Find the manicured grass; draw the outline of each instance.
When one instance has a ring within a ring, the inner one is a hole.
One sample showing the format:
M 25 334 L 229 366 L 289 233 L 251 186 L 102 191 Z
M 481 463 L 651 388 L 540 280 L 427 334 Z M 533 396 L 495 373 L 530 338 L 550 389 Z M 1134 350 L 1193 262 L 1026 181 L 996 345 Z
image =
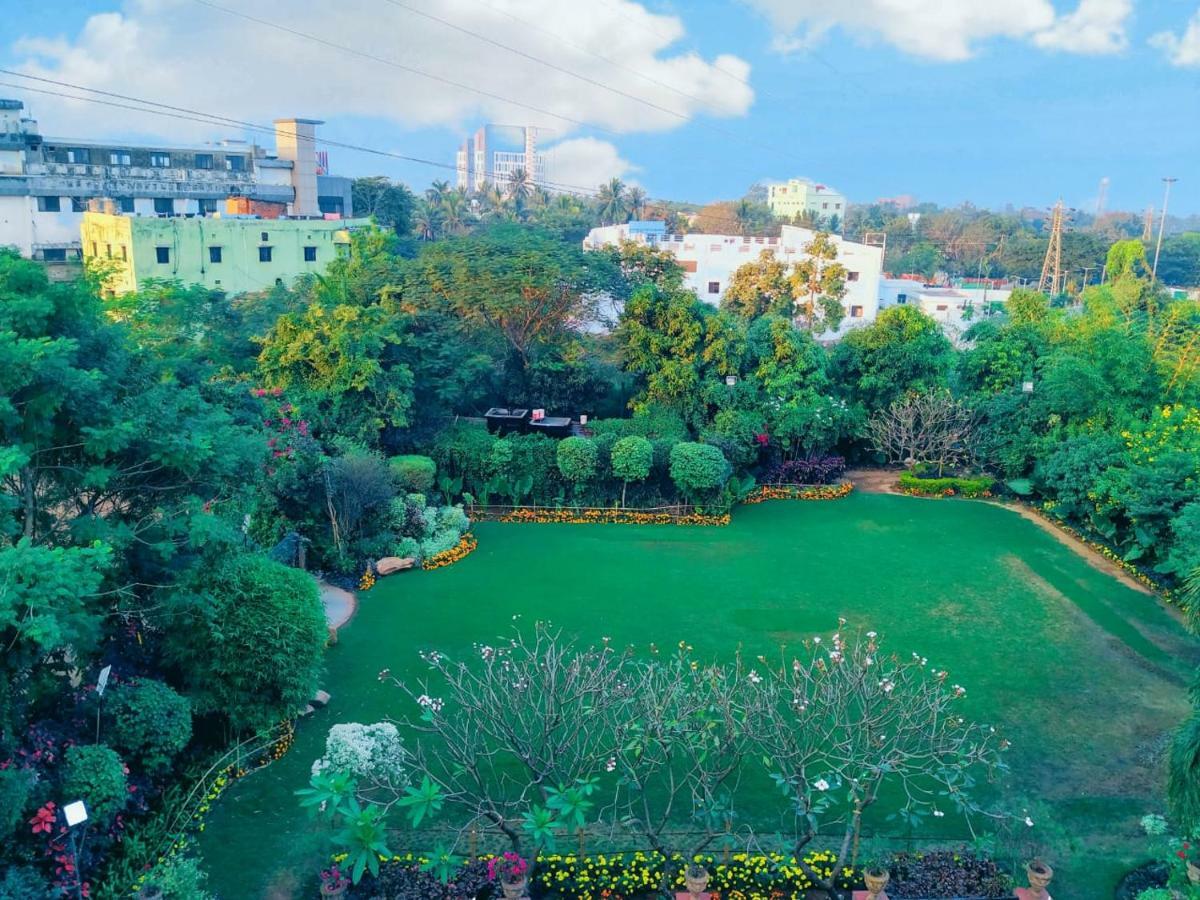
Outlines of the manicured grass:
M 835 628 L 840 614 L 854 627 L 879 630 L 895 652 L 917 651 L 967 688 L 970 714 L 1003 727 L 1012 742 L 1007 794 L 1045 802 L 1030 809 L 1039 819 L 1047 815 L 1081 844 L 1070 859 L 1057 860 L 1056 898 L 1109 897 L 1117 876 L 1142 855 L 1136 820 L 1145 812 L 1162 810 L 1160 751 L 1166 734 L 1187 712 L 1186 687 L 1197 660 L 1196 647 L 1173 617 L 1155 601 L 1096 571 L 1064 545 L 1009 511 L 979 502 L 859 494 L 832 502 L 772 502 L 738 509 L 729 528 L 481 524 L 475 528 L 480 548 L 452 568 L 394 576 L 360 598 L 360 610 L 329 654 L 326 686 L 333 696 L 331 706 L 301 724 L 295 746 L 281 761 L 233 786 L 216 806 L 200 844 L 222 898 L 261 897 L 271 883 L 308 882 L 320 836 L 299 810 L 291 791 L 304 786 L 312 760 L 320 755 L 328 725 L 343 721 L 371 722 L 404 713 L 400 692 L 377 681 L 381 668 L 400 675 L 420 673 L 419 648 L 468 653 L 473 643 L 493 641 L 519 620 L 547 619 L 584 638 L 669 647 L 684 639 L 705 655 L 726 656 L 739 645 L 754 656 Z

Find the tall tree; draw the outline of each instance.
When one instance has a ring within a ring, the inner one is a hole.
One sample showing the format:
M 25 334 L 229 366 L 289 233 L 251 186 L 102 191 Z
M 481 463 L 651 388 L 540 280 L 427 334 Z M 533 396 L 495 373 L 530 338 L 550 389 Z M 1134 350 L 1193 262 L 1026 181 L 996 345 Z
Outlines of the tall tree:
M 804 256 L 794 265 L 790 278 L 793 294 L 802 305 L 805 328 L 814 333 L 820 330 L 837 330 L 845 314 L 842 300 L 846 293 L 847 269 L 837 261 L 838 255 L 837 245 L 828 233 L 819 232 L 802 248 Z
M 352 204 L 355 215 L 373 217 L 380 226 L 392 229 L 399 235 L 407 235 L 412 229 L 412 221 L 417 199 L 405 185 L 392 181 L 383 175 L 355 179 L 352 183 Z
M 596 201 L 598 215 L 602 224 L 612 225 L 627 221 L 629 214 L 629 201 L 625 184 L 618 178 L 614 177 L 608 182 L 600 186 Z

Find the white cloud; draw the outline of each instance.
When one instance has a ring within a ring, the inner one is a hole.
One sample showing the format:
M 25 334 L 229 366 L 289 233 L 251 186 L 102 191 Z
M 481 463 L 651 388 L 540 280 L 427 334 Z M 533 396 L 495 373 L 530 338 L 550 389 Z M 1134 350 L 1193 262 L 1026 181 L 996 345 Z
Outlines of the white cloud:
M 948 62 L 965 60 L 973 56 L 979 43 L 997 38 L 1032 42 L 1044 48 L 1080 53 L 1108 53 L 1122 50 L 1126 44 L 1125 24 L 1132 10 L 1132 0 L 1080 0 L 1075 11 L 1060 15 L 1049 0 L 861 0 L 832 4 L 824 0 L 743 0 L 768 18 L 780 33 L 774 44 L 783 53 L 812 46 L 834 27 L 840 29 L 865 42 L 882 41 L 914 56 Z
M 1150 40 L 1151 45 L 1163 51 L 1172 65 L 1183 67 L 1200 66 L 1200 10 L 1192 17 L 1181 36 L 1167 31 L 1153 35 Z
M 563 185 L 588 186 L 602 184 L 615 176 L 632 183 L 628 176 L 637 171 L 637 167 L 621 156 L 616 146 L 611 143 L 590 137 L 567 139 L 547 148 L 548 164 L 547 180 Z
M 407 127 L 442 126 L 465 129 L 480 121 L 538 125 L 563 136 L 580 127 L 554 114 L 620 133 L 670 130 L 698 115 L 728 117 L 744 115 L 753 101 L 748 64 L 733 55 L 707 60 L 694 53 L 669 49 L 685 30 L 676 16 L 652 14 L 634 0 L 592 3 L 551 0 L 401 0 L 409 5 L 674 112 L 670 114 L 521 57 L 382 0 L 296 0 L 282 5 L 271 0 L 214 0 L 222 6 L 379 57 L 485 90 L 503 99 L 489 98 L 184 0 L 125 0 L 121 11 L 93 15 L 75 36 L 50 40 L 31 35 L 17 40 L 7 55 L 13 68 L 61 80 L 257 122 L 285 116 L 382 118 Z M 72 134 L 126 133 L 215 135 L 213 128 L 30 93 L 28 97 L 48 131 Z M 532 112 L 512 99 L 549 112 Z M 620 68 L 587 52 L 620 62 Z
M 1039 47 L 1083 54 L 1104 54 L 1120 52 L 1129 44 L 1124 25 L 1132 12 L 1132 0 L 1081 0 L 1079 7 L 1072 13 L 1059 17 L 1051 28 L 1034 35 L 1034 43 Z

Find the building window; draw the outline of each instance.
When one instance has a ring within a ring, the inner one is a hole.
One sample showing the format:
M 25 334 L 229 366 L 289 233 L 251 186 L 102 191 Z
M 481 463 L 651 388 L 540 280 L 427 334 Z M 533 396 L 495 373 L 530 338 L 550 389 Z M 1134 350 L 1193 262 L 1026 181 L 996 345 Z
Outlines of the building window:
M 272 258 L 272 247 L 268 246 L 261 246 L 258 248 L 259 252 L 259 258 L 260 262 L 271 262 Z
M 824 202 L 822 205 L 822 209 L 827 209 L 830 207 L 829 206 L 828 202 Z
M 61 248 L 47 248 L 42 251 L 42 257 L 44 261 L 66 262 L 66 250 Z
M 61 212 L 61 197 L 53 196 L 55 197 L 37 197 L 37 208 L 39 212 Z
M 78 148 L 75 148 L 66 150 L 67 162 L 75 164 L 85 164 L 89 162 L 89 154 L 86 149 Z
M 858 282 L 860 273 L 856 271 L 851 271 L 847 273 L 847 281 L 852 282 Z
M 156 249 L 156 260 L 158 264 L 169 264 L 170 260 L 170 248 L 165 246 L 158 246 Z
M 863 318 L 863 306 L 859 305 L 852 305 L 850 308 L 850 314 L 852 318 Z
M 943 312 L 947 311 L 948 306 L 944 304 L 940 304 L 936 306 L 936 311 Z
M 106 245 L 106 258 L 112 259 L 113 255 L 112 250 L 112 246 L 110 243 Z
M 315 262 L 317 259 L 317 246 L 306 246 L 303 248 L 304 262 Z
M 154 167 L 160 167 L 165 168 L 171 165 L 170 155 L 166 153 L 150 153 L 150 165 Z
M 94 258 L 98 256 L 98 249 L 97 242 L 93 241 L 91 243 L 91 257 Z
M 215 213 L 217 210 L 217 199 L 199 199 L 197 202 L 198 210 L 199 214 L 204 215 Z
M 115 199 L 118 210 L 123 213 L 133 213 L 135 208 L 134 205 L 134 198 L 130 197 L 120 197 Z
M 71 197 L 72 212 L 86 212 L 88 209 L 88 199 L 83 197 Z
M 219 246 L 210 246 L 208 249 L 210 263 L 218 264 L 222 262 L 222 248 Z
M 128 166 L 131 164 L 131 154 L 126 151 L 113 151 L 109 153 L 110 159 L 110 165 L 117 166 L 117 165 Z
M 198 153 L 195 157 L 195 168 L 205 170 L 210 170 L 213 168 L 214 158 L 212 154 L 204 153 Z
M 245 170 L 245 158 L 240 156 L 231 156 L 225 158 L 226 168 L 229 171 L 240 172 Z
M 126 262 L 128 258 L 126 245 L 122 244 L 119 248 L 120 252 L 120 259 Z
M 907 300 L 907 295 L 903 293 L 897 294 L 897 304 L 906 304 Z
M 268 232 L 263 231 L 261 234 L 260 241 L 264 242 L 268 241 L 269 237 Z
M 709 281 L 707 287 L 709 294 L 720 294 L 720 286 L 719 281 Z
M 172 214 L 174 211 L 173 200 L 170 198 L 154 198 L 153 202 L 154 212 L 157 214 Z

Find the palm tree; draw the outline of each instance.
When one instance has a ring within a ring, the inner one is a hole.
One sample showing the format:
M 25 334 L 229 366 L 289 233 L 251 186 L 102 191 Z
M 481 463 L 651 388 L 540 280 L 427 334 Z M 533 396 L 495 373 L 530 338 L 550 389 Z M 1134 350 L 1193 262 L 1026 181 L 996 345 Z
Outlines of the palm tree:
M 618 178 L 614 177 L 606 184 L 600 186 L 597 198 L 597 211 L 602 224 L 616 224 L 627 220 L 628 214 L 628 204 L 625 184 Z
M 536 187 L 531 173 L 522 167 L 516 167 L 509 176 L 507 190 L 508 197 L 513 203 L 518 213 L 522 212 Z
M 435 241 L 442 232 L 444 224 L 444 217 L 440 208 L 436 205 L 428 201 L 422 201 L 418 206 L 413 217 L 413 229 L 419 239 L 426 241 Z
M 647 196 L 645 190 L 639 187 L 635 186 L 628 189 L 627 200 L 630 214 L 633 219 L 640 219 L 644 217 L 646 212 Z
M 807 209 L 795 216 L 794 222 L 797 226 L 807 228 L 811 230 L 819 230 L 821 223 L 821 218 L 819 214 L 812 210 Z
M 456 190 L 446 195 L 441 204 L 441 209 L 445 231 L 449 234 L 460 234 L 467 230 L 468 221 L 470 213 L 468 200 L 464 191 Z
M 439 206 L 450 192 L 450 186 L 448 181 L 442 180 L 435 180 L 426 191 L 426 198 L 432 203 Z

